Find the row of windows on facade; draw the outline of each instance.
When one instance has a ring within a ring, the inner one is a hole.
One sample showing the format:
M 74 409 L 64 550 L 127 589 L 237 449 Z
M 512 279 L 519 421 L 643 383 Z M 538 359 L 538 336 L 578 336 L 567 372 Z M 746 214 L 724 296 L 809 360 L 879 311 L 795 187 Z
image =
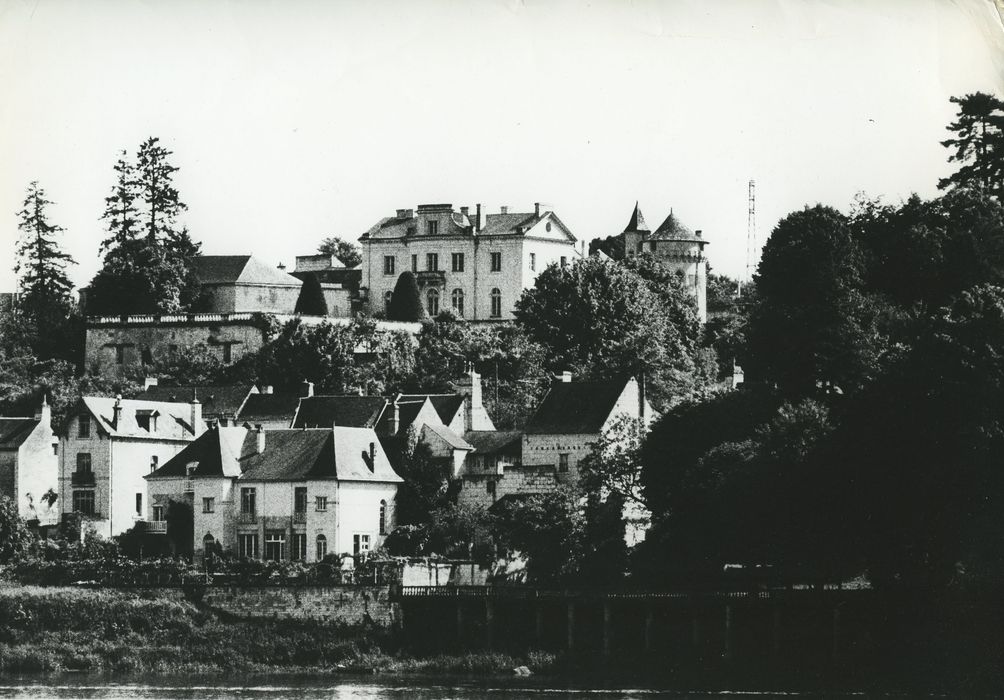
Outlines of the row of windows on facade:
M 269 561 L 287 561 L 287 532 L 279 531 L 265 531 L 263 559 Z M 250 559 L 259 559 L 259 538 L 257 533 L 238 534 L 238 555 Z M 307 533 L 293 533 L 290 540 L 292 546 L 289 558 L 296 562 L 306 559 L 307 543 Z M 353 556 L 366 555 L 370 550 L 370 534 L 359 533 L 353 535 Z M 315 539 L 316 560 L 321 562 L 327 554 L 328 546 L 326 535 L 318 534 Z M 206 549 L 216 543 L 210 533 L 203 540 L 203 544 Z
M 220 341 L 216 343 L 221 348 L 221 360 L 225 363 L 230 363 L 233 359 L 233 346 L 241 343 L 241 341 Z M 126 342 L 121 344 L 111 344 L 107 346 L 113 349 L 115 356 L 115 362 L 120 365 L 125 364 L 126 353 L 126 349 L 134 345 Z M 143 347 L 140 352 L 140 359 L 142 364 L 150 365 L 154 362 L 151 349 L 147 347 Z M 175 344 L 168 344 L 168 351 L 169 355 L 176 355 L 179 350 L 179 346 Z
M 426 291 L 425 298 L 426 310 L 429 316 L 437 316 L 441 308 L 440 293 L 438 289 L 431 288 Z M 458 288 L 452 291 L 450 295 L 451 307 L 454 313 L 462 319 L 465 315 L 465 292 Z M 502 294 L 500 288 L 493 288 L 490 293 L 490 316 L 494 318 L 502 317 Z M 385 310 L 389 313 L 393 294 L 392 290 L 384 293 Z
M 453 273 L 461 273 L 465 271 L 465 254 L 461 252 L 451 253 L 451 268 Z M 390 255 L 384 255 L 384 275 L 391 276 L 396 275 L 396 256 Z M 426 271 L 439 272 L 439 253 L 426 253 Z M 502 252 L 490 252 L 490 272 L 502 272 Z M 529 253 L 529 270 L 536 271 L 537 266 L 536 253 Z M 419 272 L 419 257 L 416 253 L 411 258 L 412 272 Z M 563 268 L 567 263 L 566 256 L 561 256 L 560 263 Z

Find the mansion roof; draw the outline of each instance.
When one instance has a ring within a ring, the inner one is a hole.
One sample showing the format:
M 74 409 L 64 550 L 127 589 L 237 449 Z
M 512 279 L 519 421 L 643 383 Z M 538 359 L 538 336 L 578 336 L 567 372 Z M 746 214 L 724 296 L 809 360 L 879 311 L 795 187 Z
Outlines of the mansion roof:
M 528 434 L 588 434 L 599 433 L 625 389 L 628 380 L 611 380 L 609 381 L 592 381 L 558 382 L 552 386 L 525 427 L 524 432 Z

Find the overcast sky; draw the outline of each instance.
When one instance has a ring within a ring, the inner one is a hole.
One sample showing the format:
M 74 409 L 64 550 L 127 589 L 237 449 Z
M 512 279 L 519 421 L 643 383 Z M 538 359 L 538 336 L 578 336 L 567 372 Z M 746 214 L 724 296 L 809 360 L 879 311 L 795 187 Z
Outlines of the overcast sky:
M 84 285 L 97 269 L 103 199 L 111 188 L 116 154 L 155 134 L 173 151 L 177 186 L 189 209 L 183 220 L 208 254 L 252 253 L 275 265 L 314 251 L 319 240 L 331 234 L 354 240 L 379 218 L 424 202 L 530 210 L 536 201 L 548 203 L 581 240 L 623 230 L 636 198 L 653 229 L 672 208 L 685 224 L 704 231 L 713 270 L 741 276 L 746 258 L 747 182 L 756 179 L 758 229 L 762 240 L 781 216 L 808 203 L 825 202 L 845 210 L 858 190 L 894 202 L 912 192 L 934 197 L 937 179 L 951 170 L 940 142 L 955 112 L 948 97 L 978 90 L 1004 95 L 1004 32 L 991 0 L 860 0 L 692 2 L 402 1 L 398 2 L 52 1 L 0 0 L 0 290 L 14 289 L 13 258 L 18 212 L 28 182 L 37 178 L 55 203 L 50 219 L 66 228 L 65 246 L 79 261 L 72 278 Z

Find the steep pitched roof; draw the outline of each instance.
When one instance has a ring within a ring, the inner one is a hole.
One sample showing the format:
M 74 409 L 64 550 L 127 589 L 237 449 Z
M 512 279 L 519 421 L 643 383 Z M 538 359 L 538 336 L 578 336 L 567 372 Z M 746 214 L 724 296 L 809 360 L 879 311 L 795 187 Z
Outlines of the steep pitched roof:
M 254 451 L 257 439 L 255 433 L 242 427 L 222 427 L 208 430 L 189 444 L 146 478 L 154 479 L 164 477 L 238 477 L 241 473 L 240 458 Z M 188 465 L 194 465 L 193 471 L 189 474 Z
M 624 230 L 625 233 L 630 232 L 651 232 L 640 210 L 637 200 L 635 206 L 628 224 Z
M 426 424 L 423 428 L 423 430 L 427 429 L 437 435 L 453 449 L 473 451 L 474 447 L 469 443 L 455 433 L 449 428 L 445 426 L 432 424 Z
M 466 396 L 459 394 L 402 394 L 399 400 L 401 402 L 422 402 L 425 398 L 429 399 L 443 423 L 448 425 L 452 422 L 463 405 Z
M 613 410 L 618 399 L 624 390 L 628 380 L 609 380 L 611 381 L 558 382 L 553 385 L 524 429 L 526 434 L 585 434 L 598 433 Z
M 237 415 L 237 420 L 249 423 L 272 421 L 283 421 L 290 422 L 295 414 L 300 398 L 299 394 L 285 393 L 268 394 L 260 393 L 258 394 L 250 394 Z
M 653 239 L 679 241 L 703 241 L 701 237 L 696 236 L 694 232 L 677 219 L 671 209 L 670 213 L 663 222 L 649 238 Z
M 204 285 L 217 284 L 260 284 L 278 286 L 301 287 L 302 281 L 275 268 L 250 255 L 225 256 L 203 255 L 195 258 L 193 262 L 194 273 L 199 283 Z
M 487 236 L 519 233 L 521 229 L 526 229 L 539 221 L 543 218 L 531 212 L 527 213 L 486 214 L 485 223 L 478 235 Z
M 397 483 L 403 481 L 393 469 L 386 454 L 372 429 L 336 427 L 327 429 L 281 430 L 265 431 L 265 452 L 252 455 L 242 460 L 244 470 L 241 479 L 252 481 L 301 481 L 309 479 L 335 479 L 345 481 L 360 481 Z M 373 449 L 372 470 L 370 463 L 370 445 Z
M 217 415 L 233 415 L 239 412 L 245 401 L 252 392 L 258 393 L 253 384 L 245 385 L 206 385 L 154 386 L 149 387 L 136 397 L 142 400 L 176 402 L 189 402 L 194 394 L 202 404 L 202 411 L 204 416 Z
M 521 431 L 468 431 L 464 433 L 464 439 L 475 448 L 476 454 L 493 454 L 510 448 L 519 447 L 522 435 Z
M 6 417 L 0 417 L 0 449 L 15 449 L 19 448 L 41 422 L 39 419 L 32 418 Z
M 353 395 L 337 395 L 335 396 L 317 396 L 301 398 L 292 423 L 292 428 L 344 426 L 374 428 L 387 403 L 385 398 Z
M 191 407 L 189 403 L 162 402 L 131 399 L 120 399 L 104 397 L 84 397 L 80 400 L 84 407 L 95 419 L 99 428 L 110 436 L 146 439 L 188 439 L 204 426 L 191 426 Z M 156 429 L 151 422 L 150 430 L 141 428 L 136 419 L 137 413 L 157 413 Z M 121 419 L 118 424 L 114 423 L 114 409 L 117 401 L 121 408 Z

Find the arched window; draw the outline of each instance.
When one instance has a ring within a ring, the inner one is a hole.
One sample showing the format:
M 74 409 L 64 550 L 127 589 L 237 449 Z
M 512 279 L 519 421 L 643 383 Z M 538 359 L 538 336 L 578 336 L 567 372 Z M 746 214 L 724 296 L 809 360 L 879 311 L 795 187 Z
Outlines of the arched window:
M 387 522 L 387 503 L 384 499 L 380 501 L 379 516 L 379 534 L 383 535 L 387 534 L 386 530 Z
M 391 301 L 393 293 L 392 291 L 386 291 L 384 295 L 384 308 L 385 312 L 390 312 Z
M 203 549 L 206 554 L 210 553 L 214 550 L 215 541 L 214 537 L 208 532 L 203 539 Z
M 464 316 L 464 293 L 462 289 L 458 288 L 452 291 L 451 298 L 451 305 L 457 316 L 462 317 Z
M 440 299 L 439 290 L 432 288 L 427 291 L 427 309 L 429 317 L 435 317 L 439 312 Z
M 493 288 L 490 295 L 491 308 L 490 313 L 491 317 L 501 317 L 502 301 L 502 296 L 499 288 Z
M 316 560 L 319 561 L 323 560 L 327 553 L 327 542 L 326 538 L 322 533 L 316 536 Z

